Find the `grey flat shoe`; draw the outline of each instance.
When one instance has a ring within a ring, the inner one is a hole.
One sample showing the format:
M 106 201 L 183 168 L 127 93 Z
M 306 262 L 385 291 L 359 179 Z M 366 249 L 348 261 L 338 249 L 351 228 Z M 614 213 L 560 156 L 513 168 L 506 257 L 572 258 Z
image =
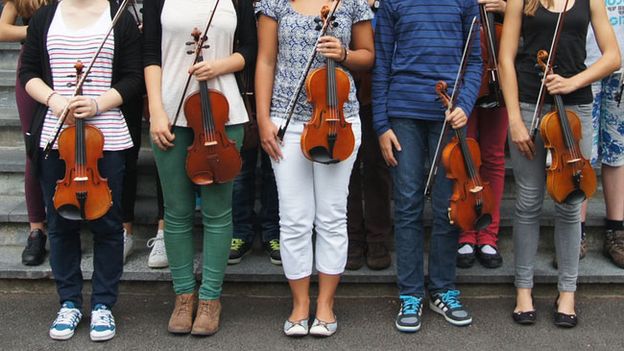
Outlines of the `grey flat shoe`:
M 308 323 L 308 319 L 304 319 L 299 321 L 294 321 L 286 320 L 284 324 L 284 335 L 291 337 L 299 337 L 303 336 L 308 335 L 309 331 Z
M 313 336 L 324 337 L 328 337 L 334 335 L 337 330 L 338 325 L 337 321 L 329 323 L 319 320 L 315 318 L 315 319 L 308 333 Z

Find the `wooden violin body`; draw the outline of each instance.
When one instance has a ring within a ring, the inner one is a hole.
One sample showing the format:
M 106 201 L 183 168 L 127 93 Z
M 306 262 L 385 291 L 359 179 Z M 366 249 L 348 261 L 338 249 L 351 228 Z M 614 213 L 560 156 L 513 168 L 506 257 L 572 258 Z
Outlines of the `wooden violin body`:
M 497 60 L 498 46 L 502 33 L 502 24 L 495 23 L 493 14 L 486 11 L 484 5 L 479 5 L 481 13 L 480 41 L 482 58 L 484 65 L 480 89 L 478 93 L 477 104 L 487 108 L 499 107 L 504 105 L 504 101 L 500 85 Z
M 545 115 L 540 125 L 540 131 L 545 147 L 551 151 L 552 162 L 547 171 L 547 179 L 546 184 L 548 192 L 555 201 L 559 203 L 577 204 L 592 196 L 596 192 L 597 183 L 596 176 L 590 162 L 583 157 L 580 151 L 576 152 L 571 150 L 580 150 L 579 141 L 582 136 L 582 129 L 580 119 L 573 111 L 563 109 L 564 113 L 560 113 L 556 110 Z M 573 146 L 568 147 L 563 129 L 568 128 L 561 124 L 568 124 L 571 131 Z
M 596 175 L 589 161 L 585 159 L 579 146 L 579 141 L 582 136 L 582 126 L 579 117 L 573 111 L 567 110 L 560 95 L 553 95 L 554 105 L 554 110 L 543 117 L 540 126 L 540 131 L 545 147 L 551 152 L 552 162 L 547 171 L 547 191 L 556 202 L 573 205 L 582 203 L 585 199 L 591 197 L 595 192 L 597 185 Z M 544 73 L 552 72 L 552 67 L 545 63 L 550 54 L 544 50 L 540 50 L 537 55 L 538 66 L 542 68 Z
M 478 181 L 471 177 L 467 170 L 462 143 L 456 135 L 444 148 L 442 154 L 442 161 L 446 171 L 447 178 L 454 180 L 453 189 L 453 194 L 450 200 L 449 211 L 449 219 L 451 224 L 455 225 L 465 231 L 485 229 L 491 222 L 492 218 L 491 214 L 496 210 L 493 207 L 493 197 L 489 182 L 482 181 Z M 481 165 L 481 160 L 479 144 L 472 138 L 464 138 L 465 144 L 473 162 L 474 168 L 479 172 Z
M 193 183 L 200 185 L 208 185 L 214 183 L 223 183 L 233 180 L 240 171 L 242 163 L 235 143 L 226 136 L 225 125 L 229 119 L 229 105 L 224 95 L 216 90 L 208 89 L 205 82 L 200 82 L 200 91 L 188 96 L 184 104 L 184 112 L 187 119 L 188 126 L 192 128 L 194 133 L 194 139 L 192 145 L 188 147 L 186 166 L 187 174 Z
M 450 200 L 448 216 L 451 224 L 456 226 L 465 231 L 482 230 L 492 223 L 492 214 L 495 210 L 493 201 L 493 197 L 489 182 L 483 181 L 480 176 L 481 158 L 479 144 L 472 138 L 466 138 L 463 128 L 454 130 L 456 135 L 451 140 L 443 149 L 441 158 L 446 171 L 446 177 L 453 180 L 453 193 Z M 446 107 L 452 106 L 451 99 L 447 93 L 447 82 L 440 81 L 436 85 L 436 91 L 441 100 Z
M 347 74 L 339 68 L 333 68 L 333 74 L 327 66 L 312 71 L 306 81 L 306 89 L 308 100 L 313 106 L 313 112 L 311 120 L 305 124 L 301 139 L 301 148 L 305 157 L 313 161 L 327 164 L 340 162 L 348 158 L 353 152 L 355 144 L 355 139 L 350 123 L 345 120 L 343 109 L 344 104 L 348 99 L 350 84 Z M 334 77 L 332 82 L 332 74 Z
M 105 215 L 112 205 L 112 196 L 106 179 L 101 176 L 98 169 L 98 160 L 103 157 L 104 137 L 101 131 L 94 126 L 87 125 L 83 119 L 76 119 L 75 125 L 69 126 L 62 131 L 58 140 L 59 156 L 65 163 L 65 175 L 63 179 L 58 181 L 53 200 L 55 208 L 62 217 L 71 220 L 95 220 Z M 76 82 L 81 78 L 83 65 L 79 60 L 76 64 Z

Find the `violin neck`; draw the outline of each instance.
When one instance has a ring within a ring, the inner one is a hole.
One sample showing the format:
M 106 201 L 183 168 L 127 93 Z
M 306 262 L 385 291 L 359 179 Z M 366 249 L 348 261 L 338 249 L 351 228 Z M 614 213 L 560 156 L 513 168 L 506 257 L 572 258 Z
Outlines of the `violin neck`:
M 203 80 L 204 81 L 198 81 L 200 93 L 201 100 L 202 118 L 203 126 L 205 130 L 214 130 L 214 120 L 213 118 L 211 104 L 209 90 L 207 85 L 207 81 Z M 203 56 L 200 54 L 197 61 L 198 63 L 203 61 Z
M 575 141 L 567 115 L 566 109 L 561 96 L 559 95 L 553 95 L 555 107 L 559 117 L 563 135 L 566 146 L 569 150 L 575 147 Z
M 465 127 L 463 128 L 454 129 L 454 130 L 459 142 L 460 148 L 464 161 L 467 172 L 471 179 L 477 179 L 478 175 L 478 170 L 477 170 L 468 145 L 467 142 L 465 132 Z
M 329 107 L 337 107 L 337 96 L 336 89 L 337 91 L 336 78 L 336 62 L 332 59 L 327 59 L 327 101 Z

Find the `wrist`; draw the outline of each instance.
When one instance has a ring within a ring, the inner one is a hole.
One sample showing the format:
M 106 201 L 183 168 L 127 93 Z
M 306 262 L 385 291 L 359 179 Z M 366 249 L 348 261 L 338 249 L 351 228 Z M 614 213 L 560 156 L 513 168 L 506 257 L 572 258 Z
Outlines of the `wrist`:
M 338 63 L 342 63 L 341 64 L 346 62 L 348 58 L 349 52 L 348 48 L 346 46 L 342 45 L 343 53 L 341 60 L 338 61 Z
M 95 116 L 99 115 L 101 111 L 100 110 L 99 105 L 96 99 L 95 98 L 91 98 L 92 102 L 93 103 L 95 108 L 95 112 L 94 116 Z
M 59 94 L 58 92 L 53 90 L 47 96 L 45 100 L 45 105 L 48 107 L 50 107 L 51 100 L 54 96 L 58 96 Z

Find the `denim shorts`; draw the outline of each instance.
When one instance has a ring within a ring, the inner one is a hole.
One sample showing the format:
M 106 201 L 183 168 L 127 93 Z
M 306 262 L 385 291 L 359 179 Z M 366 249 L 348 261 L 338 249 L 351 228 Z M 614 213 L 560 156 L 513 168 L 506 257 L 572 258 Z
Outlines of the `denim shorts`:
M 592 163 L 600 163 L 610 166 L 615 167 L 624 165 L 624 103 L 618 107 L 616 97 L 620 90 L 621 83 L 621 73 L 614 73 L 597 82 L 592 85 L 592 89 L 594 96 L 594 100 L 592 114 L 592 120 L 594 127 L 592 159 Z

